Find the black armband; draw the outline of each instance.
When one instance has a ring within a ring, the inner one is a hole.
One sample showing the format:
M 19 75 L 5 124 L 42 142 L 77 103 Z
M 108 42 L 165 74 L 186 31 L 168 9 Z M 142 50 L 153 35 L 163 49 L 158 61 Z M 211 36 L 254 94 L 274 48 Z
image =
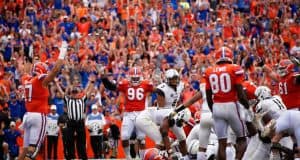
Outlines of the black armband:
M 182 104 L 180 105 L 179 106 L 175 108 L 175 112 L 177 113 L 185 109 L 187 107 Z

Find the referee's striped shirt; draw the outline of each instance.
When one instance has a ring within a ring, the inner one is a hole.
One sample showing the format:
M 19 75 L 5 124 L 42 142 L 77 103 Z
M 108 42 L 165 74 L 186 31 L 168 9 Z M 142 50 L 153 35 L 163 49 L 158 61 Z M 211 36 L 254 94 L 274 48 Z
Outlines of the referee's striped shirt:
M 81 98 L 72 98 L 65 96 L 65 101 L 66 103 L 68 116 L 69 120 L 76 120 L 74 121 L 83 120 L 85 117 L 85 104 L 86 96 L 84 96 Z

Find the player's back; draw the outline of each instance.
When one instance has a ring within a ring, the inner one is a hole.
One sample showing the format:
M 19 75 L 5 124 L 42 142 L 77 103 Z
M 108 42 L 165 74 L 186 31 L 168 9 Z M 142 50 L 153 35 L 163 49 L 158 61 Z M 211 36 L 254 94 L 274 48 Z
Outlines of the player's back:
M 208 68 L 205 73 L 205 78 L 207 83 L 206 88 L 207 89 L 211 89 L 211 90 L 213 94 L 213 98 L 214 102 L 234 102 L 238 100 L 237 95 L 236 85 L 238 84 L 242 84 L 242 83 L 244 79 L 244 73 L 243 69 L 239 66 L 234 64 L 222 63 L 224 64 L 219 64 Z
M 148 93 L 153 91 L 153 86 L 151 82 L 147 80 L 143 80 L 137 85 L 133 85 L 127 80 L 125 79 L 121 81 L 118 86 L 118 90 L 124 93 L 125 99 L 126 99 L 125 104 L 125 111 L 128 112 L 136 111 L 140 111 L 144 110 L 147 96 Z
M 292 73 L 280 79 L 279 86 L 279 90 L 280 96 L 281 96 L 284 103 L 287 107 L 289 109 L 295 108 L 299 108 L 300 106 L 300 85 L 295 84 L 295 76 L 298 74 L 296 73 Z
M 33 77 L 25 79 L 23 84 L 24 86 L 25 92 L 25 96 L 26 108 L 27 112 L 31 112 L 46 113 L 48 112 L 48 104 L 49 92 L 48 88 L 44 87 L 42 83 L 42 79 L 41 76 L 35 76 Z
M 283 111 L 287 110 L 286 106 L 284 104 L 279 96 L 272 96 L 272 97 L 262 100 L 257 104 L 255 109 L 256 113 L 262 113 L 267 112 L 268 115 L 272 117 L 272 119 L 277 119 Z

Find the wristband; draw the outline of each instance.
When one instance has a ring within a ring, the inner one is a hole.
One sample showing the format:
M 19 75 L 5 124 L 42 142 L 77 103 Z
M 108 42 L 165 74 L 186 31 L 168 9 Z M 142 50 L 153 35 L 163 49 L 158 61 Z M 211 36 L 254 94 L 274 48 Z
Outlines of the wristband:
M 182 104 L 180 105 L 177 107 L 176 107 L 174 111 L 177 113 L 185 109 L 187 107 Z

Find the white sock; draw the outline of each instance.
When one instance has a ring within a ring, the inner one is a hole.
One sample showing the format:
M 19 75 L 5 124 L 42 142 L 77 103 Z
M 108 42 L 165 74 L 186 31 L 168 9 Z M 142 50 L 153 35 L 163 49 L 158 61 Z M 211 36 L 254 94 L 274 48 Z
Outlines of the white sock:
M 139 156 L 142 160 L 144 158 L 145 150 L 146 149 L 139 149 Z
M 293 160 L 300 160 L 300 158 L 296 158 Z
M 129 145 L 128 147 L 123 147 L 126 157 L 126 159 L 131 159 L 130 149 Z
M 206 153 L 204 152 L 197 152 L 197 160 L 206 160 Z
M 280 156 L 279 153 L 275 152 L 277 153 L 271 152 L 270 156 L 270 160 L 280 160 Z
M 186 155 L 182 157 L 184 158 L 182 159 L 186 160 L 190 160 L 190 159 L 188 155 Z
M 226 149 L 226 159 L 229 160 L 235 160 L 235 150 L 233 146 L 227 146 Z

